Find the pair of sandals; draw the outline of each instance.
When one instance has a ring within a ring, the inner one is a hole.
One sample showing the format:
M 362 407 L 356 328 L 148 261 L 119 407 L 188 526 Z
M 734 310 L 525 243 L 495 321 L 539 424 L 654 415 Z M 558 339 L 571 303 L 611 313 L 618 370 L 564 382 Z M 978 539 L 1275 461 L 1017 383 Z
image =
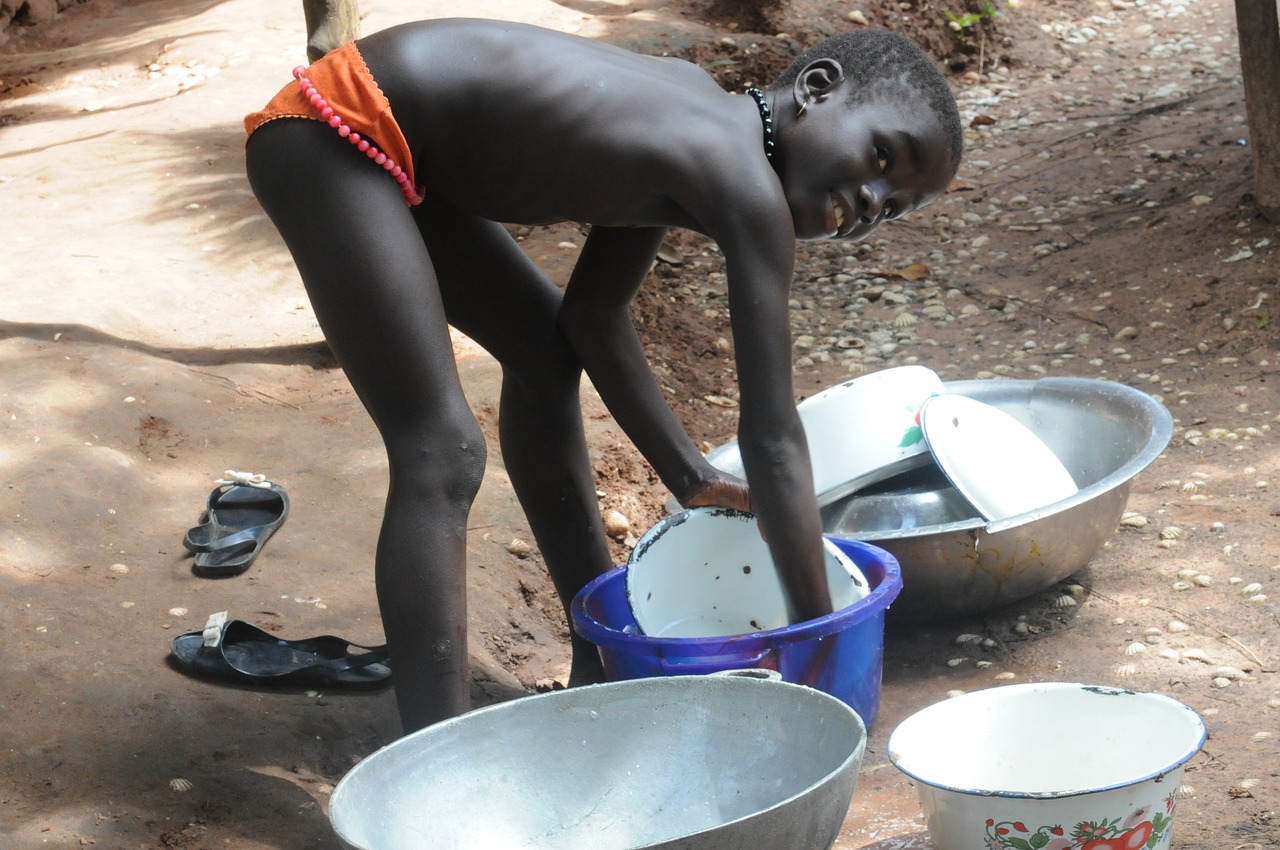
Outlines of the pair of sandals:
M 247 570 L 266 542 L 283 523 L 289 513 L 289 497 L 283 488 L 267 480 L 262 475 L 226 470 L 226 478 L 216 480 L 219 486 L 211 492 L 201 523 L 189 529 L 184 536 L 183 546 L 194 555 L 193 572 L 203 577 L 224 577 L 238 575 Z
M 171 652 L 179 667 L 191 674 L 238 684 L 331 689 L 373 690 L 392 683 L 386 645 L 371 648 L 331 635 L 291 641 L 282 639 L 246 622 L 228 619 L 225 611 L 210 616 L 203 630 L 182 634 L 171 640 Z M 261 475 L 228 470 L 210 495 L 201 523 L 187 530 L 182 543 L 194 555 L 193 572 L 203 577 L 226 577 L 244 573 L 289 513 L 289 497 L 284 489 Z

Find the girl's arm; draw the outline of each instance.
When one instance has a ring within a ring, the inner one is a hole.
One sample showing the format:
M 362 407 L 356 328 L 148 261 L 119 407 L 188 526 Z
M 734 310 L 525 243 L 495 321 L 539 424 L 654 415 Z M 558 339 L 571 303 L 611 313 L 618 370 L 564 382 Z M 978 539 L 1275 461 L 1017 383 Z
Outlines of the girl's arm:
M 648 273 L 667 229 L 659 227 L 624 228 L 596 226 L 592 229 L 567 286 L 560 314 L 561 327 L 611 414 L 655 470 L 665 485 L 683 506 L 713 504 L 749 510 L 750 502 L 745 482 L 713 468 L 700 453 L 672 411 L 651 370 L 630 317 L 629 304 Z

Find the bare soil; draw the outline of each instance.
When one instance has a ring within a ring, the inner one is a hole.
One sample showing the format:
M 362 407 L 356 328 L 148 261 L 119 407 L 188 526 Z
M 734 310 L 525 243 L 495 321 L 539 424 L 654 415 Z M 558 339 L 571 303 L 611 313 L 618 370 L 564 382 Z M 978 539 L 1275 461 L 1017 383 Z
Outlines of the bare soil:
M 387 473 L 376 433 L 325 348 L 289 259 L 242 179 L 240 116 L 264 102 L 304 54 L 301 8 L 242 0 L 90 1 L 35 27 L 16 19 L 0 52 L 0 215 L 5 223 L 5 297 L 0 307 L 0 589 L 0 848 L 338 848 L 325 816 L 331 788 L 356 761 L 399 735 L 392 696 L 234 689 L 183 676 L 167 662 L 169 640 L 220 609 L 291 639 L 332 632 L 368 644 L 381 642 L 371 560 Z M 1280 846 L 1280 691 L 1277 424 L 1276 227 L 1256 214 L 1232 7 L 1226 0 L 996 4 L 793 1 L 779 11 L 710 0 L 474 2 L 469 13 L 537 23 L 699 62 L 730 88 L 770 79 L 804 44 L 864 21 L 907 31 L 949 69 L 968 129 L 967 161 L 944 199 L 857 248 L 800 245 L 794 296 L 797 394 L 802 397 L 862 372 L 919 362 L 952 379 L 1078 375 L 1144 388 L 1167 403 L 1177 423 L 1169 450 L 1135 481 L 1128 508 L 1136 516 L 1075 577 L 1007 609 L 948 623 L 894 622 L 887 633 L 882 711 L 837 849 L 929 847 L 910 782 L 887 763 L 884 740 L 898 721 L 927 704 L 1006 681 L 1072 680 L 1163 692 L 1203 714 L 1211 736 L 1186 775 L 1172 846 L 1243 850 Z M 495 438 L 469 538 L 474 701 L 479 706 L 557 685 L 567 672 L 566 627 L 537 553 L 510 544 L 531 538 L 505 479 Z M 707 449 L 734 437 L 736 389 L 720 257 L 705 239 L 676 232 L 633 311 L 675 411 Z M 263 472 L 290 490 L 292 514 L 245 575 L 222 582 L 195 577 L 179 541 L 225 468 Z M 614 554 L 664 513 L 667 495 L 589 390 L 583 399 L 602 503 L 630 520 Z M 486 433 L 496 433 L 498 376 L 492 362 L 459 337 L 460 372 Z M 576 225 L 515 231 L 555 281 L 565 281 L 583 234 Z M 409 19 L 457 13 L 451 4 L 362 2 L 365 33 Z

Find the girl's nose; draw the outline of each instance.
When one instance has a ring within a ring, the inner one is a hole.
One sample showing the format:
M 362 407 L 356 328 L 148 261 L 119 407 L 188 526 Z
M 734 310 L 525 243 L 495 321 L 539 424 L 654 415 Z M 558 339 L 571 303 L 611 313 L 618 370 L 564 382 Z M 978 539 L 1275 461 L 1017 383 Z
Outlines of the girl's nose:
M 878 220 L 882 215 L 887 194 L 887 188 L 879 181 L 871 181 L 862 185 L 859 190 L 859 195 L 861 211 L 861 218 L 863 222 L 869 224 Z

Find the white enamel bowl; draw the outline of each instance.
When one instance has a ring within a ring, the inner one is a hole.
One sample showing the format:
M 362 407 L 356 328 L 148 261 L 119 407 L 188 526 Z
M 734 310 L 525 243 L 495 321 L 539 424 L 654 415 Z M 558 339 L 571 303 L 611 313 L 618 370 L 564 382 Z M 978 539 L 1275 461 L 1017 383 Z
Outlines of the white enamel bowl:
M 968 693 L 925 708 L 896 726 L 888 741 L 889 758 L 898 769 L 916 780 L 931 839 L 936 850 L 1077 850 L 1132 850 L 1168 847 L 1185 763 L 1199 751 L 1207 735 L 1202 719 L 1186 705 L 1163 695 L 1072 683 L 1030 683 Z
M 882 370 L 830 387 L 796 405 L 809 447 L 816 495 L 820 506 L 830 504 L 859 489 L 932 461 L 920 427 L 919 414 L 925 400 L 946 390 L 938 375 L 925 367 L 913 365 Z M 707 461 L 721 470 L 746 478 L 737 442 L 730 442 L 709 453 Z
M 697 638 L 736 635 L 772 630 L 794 624 L 798 620 L 788 606 L 776 566 L 752 514 L 724 508 L 699 507 L 665 517 L 644 534 L 633 549 L 627 572 L 627 593 L 636 622 L 644 634 L 655 637 Z M 833 610 L 839 611 L 866 597 L 871 589 L 858 567 L 830 540 L 823 540 Z

